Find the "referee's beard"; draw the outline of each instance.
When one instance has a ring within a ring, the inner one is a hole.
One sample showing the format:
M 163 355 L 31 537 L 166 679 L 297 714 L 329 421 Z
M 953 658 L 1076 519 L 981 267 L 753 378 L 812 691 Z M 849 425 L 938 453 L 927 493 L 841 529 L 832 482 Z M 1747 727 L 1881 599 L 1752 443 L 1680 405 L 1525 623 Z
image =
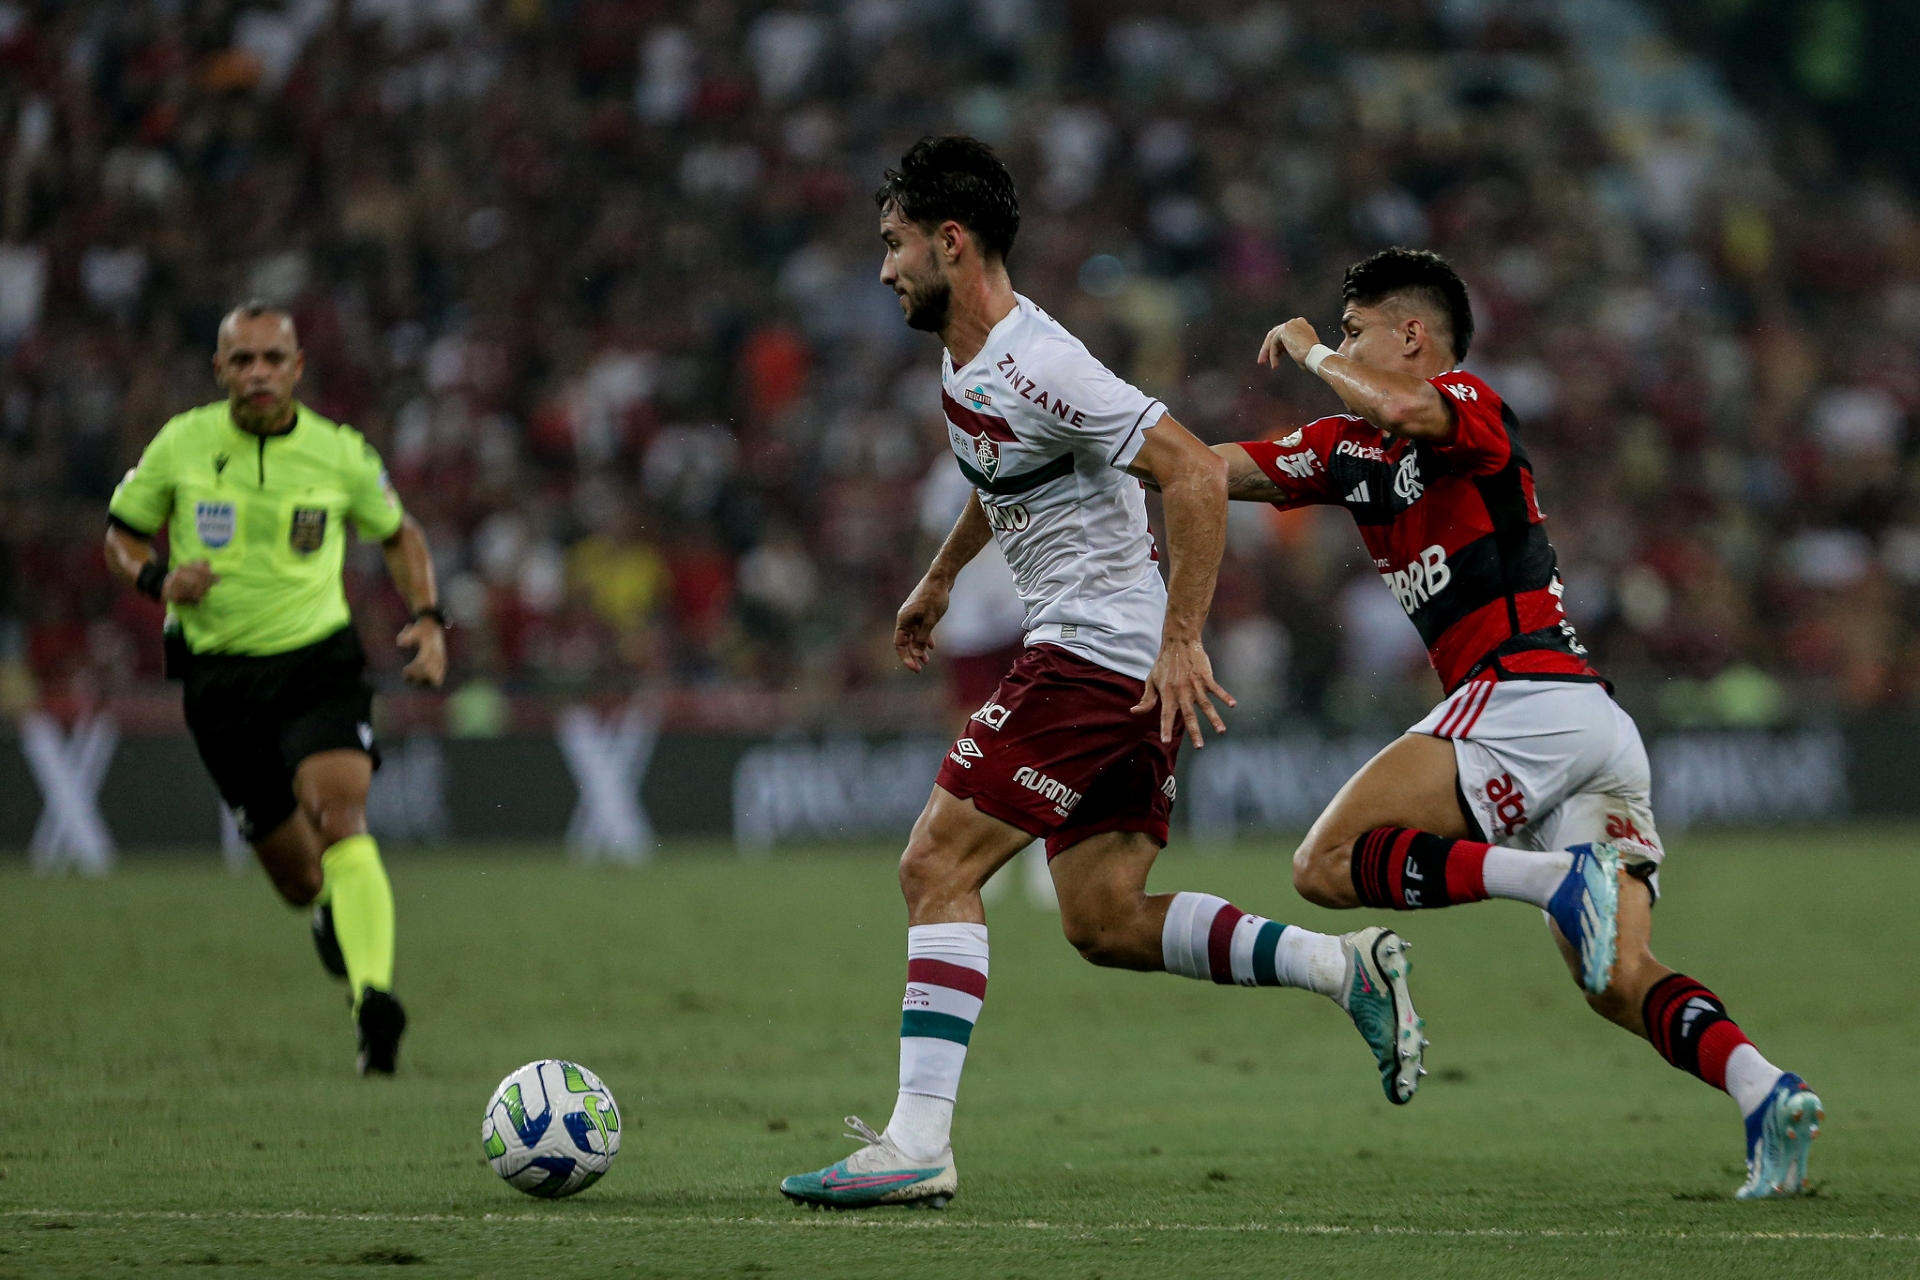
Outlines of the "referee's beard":
M 258 403 L 254 394 L 247 393 L 230 395 L 230 415 L 235 425 L 252 434 L 261 435 L 277 434 L 287 429 L 291 422 L 294 398 L 291 393 L 271 400 L 263 409 Z

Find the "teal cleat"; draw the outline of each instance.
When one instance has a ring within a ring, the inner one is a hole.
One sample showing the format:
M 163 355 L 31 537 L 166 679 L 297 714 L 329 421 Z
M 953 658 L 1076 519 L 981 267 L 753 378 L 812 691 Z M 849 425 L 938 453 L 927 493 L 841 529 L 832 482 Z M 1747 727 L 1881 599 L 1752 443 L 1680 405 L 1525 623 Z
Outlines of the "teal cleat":
M 1344 998 L 1340 1002 L 1373 1052 L 1379 1068 L 1383 1089 L 1389 1101 L 1400 1106 L 1411 1100 L 1425 1071 L 1421 1061 L 1428 1042 L 1422 1034 L 1423 1022 L 1413 1008 L 1407 983 L 1410 963 L 1405 954 L 1411 945 L 1391 930 L 1375 926 L 1341 936 L 1348 963 Z
M 1617 954 L 1620 850 L 1612 841 L 1572 846 L 1573 865 L 1549 902 L 1548 914 L 1568 942 L 1577 950 L 1582 989 L 1597 996 L 1608 989 Z
M 1775 1084 L 1767 1100 L 1746 1119 L 1748 1179 L 1736 1192 L 1737 1200 L 1793 1197 L 1804 1193 L 1810 1143 L 1820 1133 L 1819 1122 L 1824 1116 L 1821 1101 L 1796 1074 L 1787 1072 Z
M 912 1160 L 882 1134 L 877 1133 L 857 1117 L 848 1116 L 844 1121 L 854 1132 L 847 1135 L 868 1144 L 840 1162 L 819 1171 L 793 1175 L 781 1180 L 780 1192 L 795 1202 L 817 1208 L 847 1210 L 895 1204 L 943 1208 L 957 1191 L 957 1171 L 950 1147 L 932 1162 Z

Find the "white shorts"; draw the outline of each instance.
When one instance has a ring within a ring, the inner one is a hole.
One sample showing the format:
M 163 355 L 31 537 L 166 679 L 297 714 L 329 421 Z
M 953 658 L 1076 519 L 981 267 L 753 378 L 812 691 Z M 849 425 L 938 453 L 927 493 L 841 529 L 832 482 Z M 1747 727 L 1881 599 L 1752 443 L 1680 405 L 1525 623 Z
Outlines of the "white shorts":
M 1629 838 L 1662 852 L 1651 809 L 1649 759 L 1635 723 L 1598 683 L 1532 680 L 1469 681 L 1408 731 L 1452 740 L 1462 795 L 1490 843 L 1550 851 L 1592 841 Z M 1649 882 L 1657 896 L 1657 875 Z

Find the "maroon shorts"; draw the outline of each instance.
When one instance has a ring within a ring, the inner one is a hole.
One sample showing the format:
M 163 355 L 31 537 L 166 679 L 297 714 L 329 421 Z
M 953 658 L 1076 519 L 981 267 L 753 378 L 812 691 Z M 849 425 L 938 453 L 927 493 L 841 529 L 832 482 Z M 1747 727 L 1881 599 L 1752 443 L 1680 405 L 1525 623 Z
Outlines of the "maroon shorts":
M 950 672 L 949 692 L 956 711 L 969 712 L 991 700 L 1001 680 L 1025 649 L 1021 643 L 1017 642 L 982 653 L 965 655 L 949 655 L 947 661 Z
M 951 746 L 936 780 L 939 786 L 985 813 L 1046 841 L 1048 858 L 1092 836 L 1115 831 L 1143 833 L 1164 846 L 1175 792 L 1173 776 L 1179 741 L 1159 741 L 1159 709 L 1135 716 L 1130 709 L 1140 700 L 1144 684 L 1056 647 L 1042 644 L 1027 648 L 1002 680 L 988 703 L 973 714 L 962 737 Z

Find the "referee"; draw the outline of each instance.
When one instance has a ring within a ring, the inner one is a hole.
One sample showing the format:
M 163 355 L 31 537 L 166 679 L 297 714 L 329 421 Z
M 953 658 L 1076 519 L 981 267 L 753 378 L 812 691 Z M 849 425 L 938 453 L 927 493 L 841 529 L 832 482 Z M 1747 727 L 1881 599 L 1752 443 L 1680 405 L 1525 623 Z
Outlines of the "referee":
M 293 398 L 305 364 L 289 314 L 254 301 L 229 312 L 219 327 L 213 373 L 228 398 L 175 416 L 162 427 L 111 497 L 105 555 L 115 574 L 166 605 L 166 675 L 183 682 L 185 719 L 217 788 L 279 893 L 296 908 L 315 904 L 313 928 L 323 963 L 349 981 L 360 1072 L 392 1073 L 407 1018 L 393 994 L 394 906 L 391 888 L 364 815 L 371 775 L 378 763 L 363 649 L 351 621 L 341 579 L 348 518 L 362 538 L 381 542 L 389 573 L 414 614 L 397 643 L 415 651 L 403 674 L 412 682 L 437 687 L 444 678 L 447 656 L 431 558 L 421 527 L 404 512 L 375 451 L 354 429 L 329 421 Z M 154 556 L 153 537 L 166 525 L 173 568 Z

